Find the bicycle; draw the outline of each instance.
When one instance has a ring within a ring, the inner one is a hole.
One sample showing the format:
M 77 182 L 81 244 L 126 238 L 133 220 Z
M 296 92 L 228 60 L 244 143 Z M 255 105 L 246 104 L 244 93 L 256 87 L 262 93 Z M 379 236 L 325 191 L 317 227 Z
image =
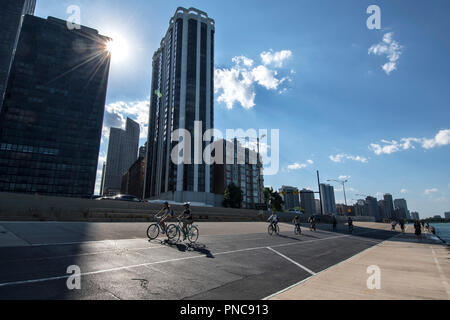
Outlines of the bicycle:
M 182 233 L 191 243 L 196 243 L 199 237 L 199 230 L 197 226 L 192 224 L 187 226 L 187 232 L 184 232 L 183 228 L 183 224 L 182 220 L 178 219 L 178 225 L 172 224 L 167 228 L 167 235 L 170 241 L 176 239 L 176 242 L 179 242 Z
M 354 229 L 353 225 L 349 225 L 349 233 L 352 234 L 354 230 Z
M 310 226 L 310 231 L 312 231 L 316 232 L 317 231 L 316 226 L 316 224 L 315 223 L 311 223 Z
M 147 235 L 150 240 L 154 240 L 157 239 L 161 232 L 162 233 L 164 232 L 162 231 L 166 231 L 166 236 L 167 234 L 167 230 L 168 228 L 166 226 L 166 230 L 164 230 L 163 229 L 160 224 L 161 219 L 157 219 L 156 218 L 157 222 L 150 225 L 147 230 Z
M 268 228 L 268 233 L 271 237 L 274 233 L 278 235 L 279 235 L 280 231 L 278 224 L 271 223 Z
M 300 225 L 295 225 L 295 231 L 294 229 L 295 235 L 300 235 L 302 234 L 301 227 Z

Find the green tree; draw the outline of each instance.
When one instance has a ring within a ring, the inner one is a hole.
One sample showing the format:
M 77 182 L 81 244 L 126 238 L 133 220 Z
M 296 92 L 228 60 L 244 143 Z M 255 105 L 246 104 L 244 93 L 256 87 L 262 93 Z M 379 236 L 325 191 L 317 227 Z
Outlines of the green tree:
M 265 188 L 264 191 L 264 199 L 265 203 L 269 205 L 273 211 L 282 211 L 282 206 L 284 202 L 281 196 L 278 192 L 274 192 L 273 188 Z
M 237 186 L 233 183 L 227 187 L 225 191 L 224 196 L 223 206 L 227 208 L 240 208 L 242 207 L 243 197 L 243 193 L 240 187 Z

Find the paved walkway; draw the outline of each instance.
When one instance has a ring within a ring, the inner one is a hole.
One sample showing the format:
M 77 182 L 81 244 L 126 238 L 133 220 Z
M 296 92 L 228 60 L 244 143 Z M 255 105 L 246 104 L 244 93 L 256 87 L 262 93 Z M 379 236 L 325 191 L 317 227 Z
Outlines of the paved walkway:
M 450 253 L 450 248 L 442 244 L 430 234 L 426 234 L 423 241 L 419 243 L 410 226 L 405 235 L 400 235 L 369 249 L 354 257 L 318 274 L 283 292 L 271 297 L 274 300 L 409 300 L 446 300 L 450 299 Z M 368 268 L 375 265 L 380 271 L 380 289 L 368 289 L 368 279 L 373 273 L 368 274 Z M 378 228 L 387 229 L 387 225 L 377 225 Z

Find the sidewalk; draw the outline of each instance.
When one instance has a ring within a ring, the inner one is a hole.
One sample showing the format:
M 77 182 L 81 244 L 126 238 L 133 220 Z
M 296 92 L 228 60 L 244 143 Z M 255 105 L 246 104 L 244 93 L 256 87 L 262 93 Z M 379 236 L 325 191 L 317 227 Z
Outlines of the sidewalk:
M 450 300 L 449 282 L 450 278 L 449 247 L 436 240 L 430 234 L 424 235 L 424 239 L 420 244 L 410 229 L 405 235 L 400 235 L 366 251 L 307 280 L 272 298 L 272 300 L 425 300 Z M 370 290 L 367 285 L 367 281 L 371 275 L 367 273 L 368 266 L 378 266 L 381 271 L 381 290 Z

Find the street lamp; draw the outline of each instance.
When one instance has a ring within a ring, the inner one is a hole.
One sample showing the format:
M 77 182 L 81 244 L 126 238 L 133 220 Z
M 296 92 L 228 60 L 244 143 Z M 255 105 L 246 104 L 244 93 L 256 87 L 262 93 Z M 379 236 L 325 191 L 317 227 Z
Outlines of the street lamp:
M 342 184 L 343 188 L 345 203 L 346 207 L 347 205 L 348 207 L 347 202 L 345 187 L 345 183 L 349 182 L 347 181 L 349 180 L 338 180 L 330 179 L 332 180 L 327 180 L 327 182 L 331 182 L 332 181 L 337 182 L 341 184 Z

